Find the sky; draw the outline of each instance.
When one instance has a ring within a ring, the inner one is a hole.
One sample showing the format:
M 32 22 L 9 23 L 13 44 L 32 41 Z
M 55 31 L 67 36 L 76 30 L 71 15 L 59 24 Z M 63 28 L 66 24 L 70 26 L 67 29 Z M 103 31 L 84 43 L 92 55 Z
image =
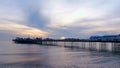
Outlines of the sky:
M 120 32 L 120 26 L 119 28 L 120 22 L 120 8 L 119 10 L 120 4 L 120 0 L 0 0 L 0 40 L 6 40 L 11 39 L 17 37 L 40 37 L 47 38 L 45 37 L 54 38 L 89 38 L 90 36 L 97 35 L 104 35 L 119 34 Z

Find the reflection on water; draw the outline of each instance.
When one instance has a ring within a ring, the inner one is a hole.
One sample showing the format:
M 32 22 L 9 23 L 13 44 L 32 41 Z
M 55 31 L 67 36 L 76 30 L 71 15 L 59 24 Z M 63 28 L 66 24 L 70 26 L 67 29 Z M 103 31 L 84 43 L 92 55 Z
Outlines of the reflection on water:
M 73 47 L 79 48 L 91 50 L 102 51 L 106 51 L 115 52 L 119 52 L 120 50 L 120 43 L 116 43 L 106 42 L 61 42 L 57 43 L 57 45 L 62 46 L 69 47 L 71 47 L 75 48 Z
M 62 42 L 56 43 L 60 46 L 47 46 L 39 45 L 21 44 L 16 44 L 9 42 L 1 42 L 0 47 L 0 68 L 120 68 L 120 62 L 119 47 L 120 43 L 110 43 L 90 42 L 77 42 L 73 43 L 67 42 L 66 43 Z M 115 53 L 118 52 L 117 54 Z

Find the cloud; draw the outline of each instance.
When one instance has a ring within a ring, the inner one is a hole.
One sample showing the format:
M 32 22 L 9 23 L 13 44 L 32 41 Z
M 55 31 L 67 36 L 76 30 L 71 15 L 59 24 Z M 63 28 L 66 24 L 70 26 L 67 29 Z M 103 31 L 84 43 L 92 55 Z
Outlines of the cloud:
M 119 33 L 119 26 L 120 18 L 119 11 L 120 1 L 118 0 L 95 0 L 33 0 L 35 1 L 31 0 L 1 0 L 0 3 L 0 9 L 1 7 L 0 14 L 0 32 L 4 31 L 7 32 L 7 31 L 13 34 L 13 33 L 19 36 L 20 35 L 24 35 L 24 36 L 28 35 L 33 36 L 45 36 L 57 38 L 60 37 L 76 37 L 85 38 L 91 35 L 98 34 L 102 34 L 100 35 L 107 34 L 115 34 Z
M 39 5 L 38 7 L 34 5 L 32 5 L 33 1 L 31 1 L 31 4 L 29 3 L 30 1 L 31 0 L 27 1 L 28 0 L 24 1 L 23 0 L 17 1 L 19 0 L 12 1 L 8 0 L 6 1 L 0 1 L 1 4 L 0 5 L 1 10 L 0 11 L 0 31 L 1 35 L 5 37 L 3 34 L 4 33 L 5 35 L 9 35 L 13 37 L 13 35 L 16 36 L 25 36 L 29 37 L 27 36 L 36 37 L 46 37 L 48 36 L 48 32 L 47 32 L 41 29 L 43 28 L 40 26 L 43 26 L 36 23 L 42 23 L 42 24 L 44 23 L 39 21 L 42 21 L 42 16 L 40 19 L 39 11 L 39 7 L 38 9 Z M 38 25 L 39 27 L 40 28 L 36 27 L 31 25 Z M 36 4 L 36 1 L 35 2 Z
M 22 10 L 19 9 L 16 5 L 11 3 L 12 4 L 7 4 L 6 6 L 6 3 L 2 3 L 4 4 L 0 4 L 0 10 L 1 8 L 0 13 L 0 20 L 4 19 L 5 20 L 10 20 L 19 21 L 23 21 L 25 22 L 17 22 L 20 23 L 25 23 L 26 20 L 24 19 L 26 19 L 25 15 Z
M 17 0 L 14 2 L 16 2 L 18 7 L 24 12 L 26 17 L 26 21 L 28 24 L 28 26 L 35 27 L 42 29 L 44 29 L 45 24 L 49 21 L 45 18 L 44 17 L 41 11 L 42 9 L 42 0 L 34 0 L 36 1 L 30 0 Z
M 115 12 L 119 12 L 118 6 L 120 6 L 119 4 L 120 4 L 119 0 L 99 0 L 101 1 L 95 0 L 90 1 L 88 0 L 54 0 L 50 0 L 48 1 L 44 1 L 47 3 L 42 7 L 44 7 L 42 11 L 43 11 L 43 15 L 50 20 L 47 24 L 46 26 L 51 29 L 52 29 L 52 31 L 59 35 L 56 36 L 68 36 L 72 37 L 74 36 L 81 37 L 83 35 L 84 37 L 89 36 L 92 34 L 97 34 L 95 33 L 104 34 L 115 34 L 120 32 L 118 30 L 120 29 L 118 25 L 120 24 L 119 21 L 120 23 L 119 17 L 120 19 L 120 15 L 117 13 Z
M 10 22 L 6 23 L 0 23 L 0 30 L 3 31 L 10 32 L 10 34 L 20 35 L 19 36 L 21 35 L 22 36 L 38 37 L 47 37 L 48 35 L 48 33 L 42 30 L 35 28 L 24 25 L 15 23 L 11 23 Z
M 76 23 L 74 22 L 76 21 L 86 19 L 92 19 L 101 18 L 99 17 L 104 16 L 106 10 L 104 10 L 101 8 L 102 6 L 99 7 L 100 9 L 95 8 L 96 5 L 100 2 L 102 1 L 92 2 L 86 1 L 82 3 L 78 1 L 80 1 L 81 0 L 76 0 L 76 2 L 80 3 L 77 5 L 69 4 L 69 2 L 65 3 L 67 2 L 64 2 L 64 0 L 58 0 L 53 2 L 53 0 L 51 0 L 50 3 L 47 4 L 43 10 L 44 10 L 43 13 L 43 14 L 51 20 L 50 23 L 49 22 L 47 26 L 50 27 L 54 28 L 58 28 L 62 26 L 71 26 Z

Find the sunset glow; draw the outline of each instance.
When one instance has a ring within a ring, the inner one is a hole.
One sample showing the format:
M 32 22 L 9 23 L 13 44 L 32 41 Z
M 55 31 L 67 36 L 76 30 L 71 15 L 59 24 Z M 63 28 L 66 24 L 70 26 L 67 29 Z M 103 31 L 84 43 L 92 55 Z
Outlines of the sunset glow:
M 120 21 L 119 12 L 120 10 L 118 9 L 120 4 L 120 1 L 118 0 L 99 0 L 101 1 L 95 0 L 90 0 L 92 1 L 84 0 L 34 0 L 36 1 L 30 0 L 25 0 L 17 1 L 19 0 L 12 1 L 8 1 L 8 0 L 6 1 L 0 1 L 0 9 L 1 7 L 0 14 L 1 14 L 0 19 L 0 33 L 4 33 L 7 35 L 12 34 L 16 36 L 25 36 L 38 37 L 48 37 L 57 38 L 72 37 L 87 38 L 91 35 L 95 35 L 114 34 L 119 34 L 120 26 L 119 28 Z

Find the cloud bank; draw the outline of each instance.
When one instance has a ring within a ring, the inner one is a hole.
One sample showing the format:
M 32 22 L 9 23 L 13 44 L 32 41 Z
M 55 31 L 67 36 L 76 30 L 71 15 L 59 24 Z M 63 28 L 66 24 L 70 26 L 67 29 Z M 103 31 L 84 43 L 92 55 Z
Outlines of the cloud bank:
M 42 37 L 50 37 L 57 38 L 66 37 L 70 37 L 87 38 L 92 35 L 96 35 L 115 34 L 119 34 L 120 32 L 120 26 L 119 28 L 120 22 L 120 16 L 119 11 L 120 13 L 119 5 L 120 7 L 120 1 L 118 0 L 99 0 L 101 1 L 95 0 L 53 0 L 13 0 L 4 0 L 0 1 L 0 9 L 1 7 L 0 14 L 0 33 L 4 32 L 8 34 L 6 35 L 12 34 L 16 36 L 28 36 L 37 37 L 35 36 Z

